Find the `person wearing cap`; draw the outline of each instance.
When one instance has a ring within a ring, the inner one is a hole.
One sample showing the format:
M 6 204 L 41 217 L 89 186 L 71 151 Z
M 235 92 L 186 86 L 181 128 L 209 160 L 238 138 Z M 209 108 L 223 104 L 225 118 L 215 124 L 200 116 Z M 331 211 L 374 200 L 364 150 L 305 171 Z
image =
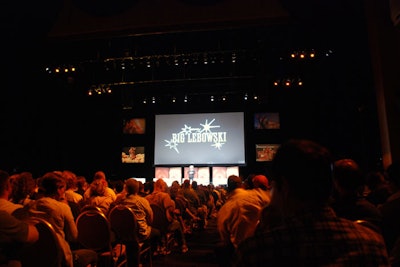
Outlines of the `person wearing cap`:
M 261 210 L 262 209 L 269 205 L 271 199 L 270 192 L 270 187 L 268 178 L 265 175 L 260 174 L 256 175 L 252 178 L 252 182 L 253 188 L 249 189 L 250 194 L 251 192 L 251 197 L 255 202 L 255 203 L 259 205 Z

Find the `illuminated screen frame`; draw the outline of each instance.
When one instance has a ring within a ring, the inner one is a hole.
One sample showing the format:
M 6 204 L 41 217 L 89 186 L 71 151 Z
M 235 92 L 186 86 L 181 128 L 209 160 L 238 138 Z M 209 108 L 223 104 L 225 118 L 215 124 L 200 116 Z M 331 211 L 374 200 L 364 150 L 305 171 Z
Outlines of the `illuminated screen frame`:
M 280 129 L 280 117 L 278 112 L 257 112 L 259 113 L 254 113 L 253 120 L 254 125 L 254 129 L 258 130 L 269 129 Z
M 129 118 L 123 119 L 122 125 L 123 123 L 122 132 L 124 134 L 145 134 L 146 132 L 146 119 L 144 118 L 131 117 Z
M 272 161 L 276 153 L 278 148 L 279 148 L 280 144 L 256 144 L 256 161 L 259 162 L 265 162 Z
M 246 165 L 245 139 L 244 112 L 222 112 L 220 113 L 203 113 L 181 114 L 155 114 L 154 166 L 183 165 Z
M 145 163 L 145 147 L 143 146 L 124 146 L 122 149 L 121 160 L 123 164 L 126 164 Z M 134 157 L 131 157 L 131 149 L 133 149 L 134 153 Z

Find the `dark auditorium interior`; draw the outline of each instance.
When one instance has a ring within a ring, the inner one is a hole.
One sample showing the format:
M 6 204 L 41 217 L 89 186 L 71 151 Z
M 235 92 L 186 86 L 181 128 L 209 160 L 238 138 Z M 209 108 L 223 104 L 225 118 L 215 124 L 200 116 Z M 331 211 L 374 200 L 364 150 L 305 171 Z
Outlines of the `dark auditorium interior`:
M 0 91 L 0 169 L 13 173 L 28 171 L 36 178 L 51 170 L 70 170 L 91 180 L 96 171 L 103 170 L 111 180 L 124 180 L 131 177 L 145 178 L 151 181 L 155 175 L 155 118 L 159 114 L 188 114 L 238 112 L 244 113 L 245 162 L 239 166 L 239 176 L 246 177 L 253 173 L 268 173 L 271 161 L 258 160 L 257 146 L 267 144 L 278 145 L 291 138 L 311 139 L 327 147 L 336 158 L 354 158 L 365 171 L 383 170 L 393 162 L 400 160 L 400 76 L 398 65 L 400 61 L 400 6 L 397 0 L 161 0 L 55 0 L 31 1 L 13 0 L 0 3 L 2 42 L 2 85 Z M 221 266 L 215 257 L 214 248 L 219 239 L 215 220 L 211 220 L 205 230 L 188 236 L 189 253 L 154 258 L 153 266 L 182 266 L 201 267 Z M 259 113 L 279 114 L 279 129 L 256 129 L 253 116 Z M 145 150 L 144 162 L 137 164 L 121 163 L 121 148 L 133 146 Z M 140 118 L 145 124 L 145 134 L 123 134 L 123 121 L 129 118 Z M 215 167 L 211 164 L 195 167 Z
M 73 0 L 46 0 L 39 3 L 30 1 L 9 1 L 1 3 L 2 51 L 2 87 L 0 94 L 0 119 L 1 131 L 0 168 L 12 172 L 29 170 L 37 176 L 53 169 L 70 169 L 90 177 L 97 170 L 102 169 L 113 179 L 124 179 L 128 177 L 154 177 L 154 114 L 163 114 L 238 111 L 245 112 L 246 162 L 239 170 L 243 176 L 253 172 L 265 172 L 269 164 L 255 160 L 255 144 L 280 143 L 291 137 L 313 139 L 326 146 L 338 157 L 353 157 L 366 169 L 381 169 L 400 159 L 399 96 L 400 78 L 397 65 L 400 58 L 399 5 L 389 0 L 320 1 L 316 0 L 246 0 L 180 0 L 158 1 L 130 0 L 113 1 Z M 281 128 L 277 131 L 254 130 L 252 122 L 253 114 L 259 112 L 279 112 Z M 146 118 L 146 135 L 124 137 L 121 131 L 122 120 L 129 116 Z M 142 164 L 121 164 L 121 148 L 126 145 L 145 146 L 147 160 Z

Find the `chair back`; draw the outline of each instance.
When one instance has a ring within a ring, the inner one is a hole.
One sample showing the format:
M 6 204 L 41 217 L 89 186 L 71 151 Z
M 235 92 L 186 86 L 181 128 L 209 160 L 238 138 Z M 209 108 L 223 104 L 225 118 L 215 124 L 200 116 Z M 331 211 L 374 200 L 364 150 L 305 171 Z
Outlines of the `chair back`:
M 56 233 L 53 227 L 49 222 L 42 218 L 36 217 L 32 217 L 28 220 L 34 223 L 39 233 L 39 239 L 35 243 L 31 245 L 27 245 L 22 248 L 21 255 L 21 260 L 22 266 L 31 267 L 43 266 L 52 267 L 60 267 L 63 260 L 63 253 Z
M 130 241 L 138 241 L 138 231 L 136 218 L 134 213 L 132 209 L 127 206 L 123 205 L 117 205 L 111 209 L 109 213 L 109 219 L 111 226 L 112 231 L 116 234 L 117 240 L 123 243 Z
M 95 206 L 93 205 L 88 204 L 84 205 L 80 210 L 80 214 L 81 213 L 85 211 L 92 210 L 100 212 L 103 212 L 100 207 Z
M 169 221 L 168 221 L 165 209 L 156 204 L 152 203 L 150 205 L 153 212 L 153 221 L 152 226 L 155 228 L 159 229 L 162 234 L 166 234 L 168 231 L 168 229 Z
M 148 266 L 152 266 L 152 253 L 150 239 L 140 243 L 138 236 L 138 226 L 135 214 L 131 208 L 125 205 L 121 205 L 117 205 L 111 209 L 108 216 L 111 226 L 112 231 L 115 233 L 118 242 L 126 245 L 126 260 L 122 262 L 119 266 L 141 266 L 145 261 Z
M 111 238 L 111 229 L 110 224 L 106 216 L 101 212 L 94 210 L 88 210 L 81 212 L 76 221 L 78 232 L 78 242 L 85 248 L 94 250 L 98 252 L 104 250 L 112 251 Z

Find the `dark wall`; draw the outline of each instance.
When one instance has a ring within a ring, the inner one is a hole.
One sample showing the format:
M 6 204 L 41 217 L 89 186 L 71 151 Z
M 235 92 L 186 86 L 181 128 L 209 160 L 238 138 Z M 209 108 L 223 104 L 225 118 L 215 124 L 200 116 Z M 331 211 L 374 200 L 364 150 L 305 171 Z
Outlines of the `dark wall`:
M 34 32 L 22 15 L 17 25 L 12 23 L 8 33 L 31 31 L 31 36 L 19 35 L 12 39 L 3 53 L 9 63 L 6 70 L 6 87 L 1 96 L 1 142 L 0 167 L 12 171 L 29 170 L 39 175 L 48 170 L 61 169 L 70 169 L 90 177 L 97 170 L 102 169 L 115 179 L 134 176 L 152 177 L 154 173 L 152 162 L 153 128 L 154 113 L 181 113 L 238 110 L 246 112 L 248 125 L 246 135 L 248 162 L 241 170 L 242 174 L 267 171 L 268 164 L 255 162 L 254 144 L 259 143 L 280 142 L 292 137 L 313 139 L 329 147 L 337 157 L 354 157 L 365 169 L 374 168 L 379 164 L 380 152 L 374 92 L 365 31 L 357 15 L 354 19 L 357 23 L 346 29 L 342 23 L 336 29 L 333 23 L 324 22 L 319 28 L 300 17 L 298 22 L 267 26 L 263 25 L 221 29 L 111 38 L 98 37 L 85 40 L 43 40 L 50 27 L 39 27 L 41 32 Z M 115 86 L 112 94 L 89 98 L 87 91 L 92 84 L 123 82 L 121 73 L 115 68 L 109 76 L 104 68 L 104 59 L 131 56 L 137 57 L 163 55 L 189 54 L 195 52 L 235 51 L 245 51 L 242 63 L 197 67 L 193 65 L 184 70 L 172 66 L 144 71 L 135 70 L 129 79 L 133 84 Z M 127 167 L 120 163 L 120 150 L 124 143 L 124 138 L 121 133 L 122 119 L 129 114 L 144 115 L 148 121 L 149 133 L 132 142 L 144 143 L 147 147 L 146 163 Z M 277 133 L 253 130 L 251 121 L 253 112 L 280 111 L 281 117 L 281 130 Z M 65 64 L 76 64 L 80 70 L 74 74 L 53 75 L 44 71 L 46 66 L 61 66 Z M 173 106 L 165 101 L 169 95 L 191 94 L 196 100 L 189 106 L 181 105 Z M 290 52 L 314 49 L 318 53 L 315 61 L 290 61 Z M 286 88 L 273 86 L 273 81 L 288 77 L 302 77 L 305 86 Z M 211 104 L 204 101 L 209 95 L 230 93 L 237 99 L 227 104 Z M 156 106 L 139 106 L 142 96 L 160 95 L 164 102 Z M 241 96 L 245 92 L 261 96 L 260 101 L 243 103 Z M 53 25 L 54 19 L 49 16 L 45 26 Z M 134 109 L 123 111 L 125 105 L 132 105 Z

